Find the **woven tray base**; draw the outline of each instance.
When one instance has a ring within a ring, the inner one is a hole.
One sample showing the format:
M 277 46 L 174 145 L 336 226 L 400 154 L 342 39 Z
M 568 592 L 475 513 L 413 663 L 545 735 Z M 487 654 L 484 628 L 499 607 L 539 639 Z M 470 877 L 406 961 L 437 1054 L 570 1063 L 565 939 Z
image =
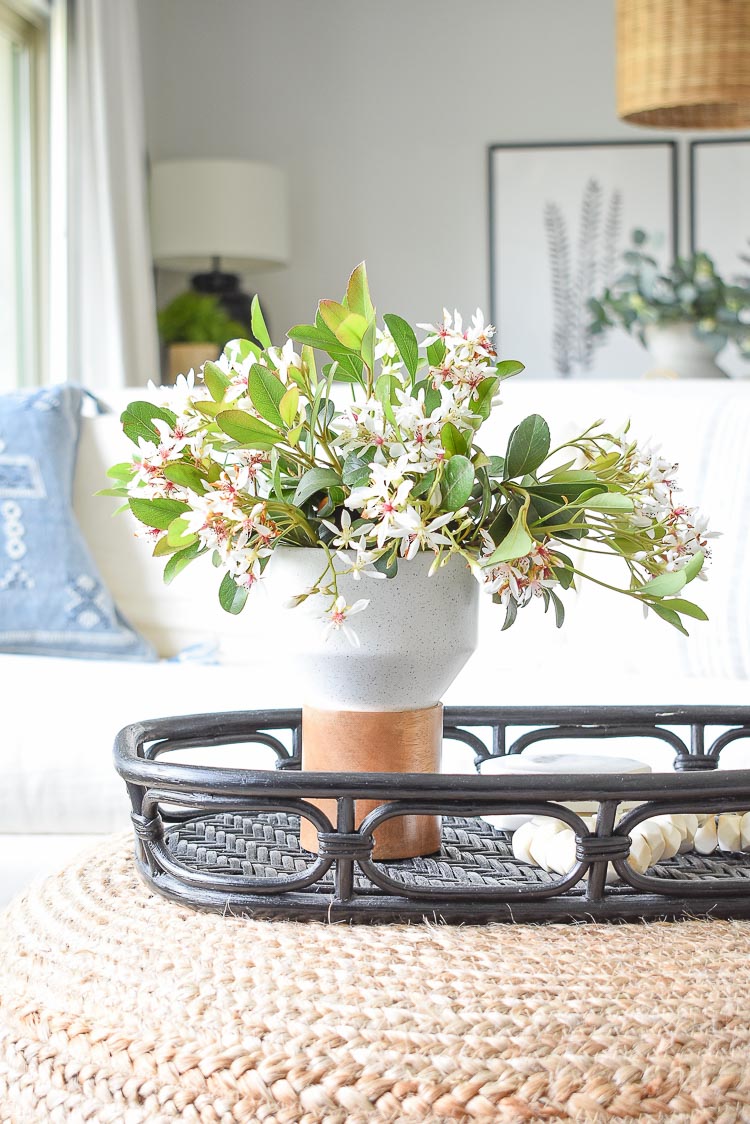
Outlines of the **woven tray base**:
M 167 831 L 166 843 L 173 856 L 189 869 L 242 875 L 259 879 L 307 871 L 316 857 L 300 848 L 298 816 L 283 813 L 223 814 L 191 820 Z M 545 885 L 560 878 L 537 867 L 517 860 L 512 853 L 511 833 L 500 831 L 481 818 L 469 819 L 444 816 L 442 822 L 442 850 L 434 856 L 378 864 L 392 878 L 403 885 L 446 889 L 460 885 L 508 886 L 514 884 Z M 747 855 L 717 852 L 712 855 L 685 854 L 657 864 L 648 872 L 667 880 L 747 878 L 750 894 L 750 863 Z M 384 894 L 360 872 L 355 873 L 355 888 L 360 893 Z M 330 892 L 333 879 L 330 871 L 314 887 L 321 892 Z M 566 894 L 578 898 L 585 892 L 581 885 Z M 628 887 L 614 887 L 612 892 L 632 893 Z
M 261 1121 L 265 1124 L 368 1124 L 383 1121 L 672 1121 L 725 1124 L 750 1119 L 750 922 L 703 921 L 601 926 L 442 926 L 422 924 L 376 927 L 257 921 L 195 913 L 150 894 L 133 871 L 131 838 L 121 837 L 90 852 L 16 901 L 0 918 L 0 1120 L 14 1124 L 212 1122 Z

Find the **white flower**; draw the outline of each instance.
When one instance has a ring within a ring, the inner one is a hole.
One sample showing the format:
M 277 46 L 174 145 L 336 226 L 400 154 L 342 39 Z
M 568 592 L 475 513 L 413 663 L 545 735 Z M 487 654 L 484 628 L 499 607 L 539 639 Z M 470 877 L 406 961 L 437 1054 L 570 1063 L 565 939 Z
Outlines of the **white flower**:
M 395 517 L 406 506 L 407 498 L 414 485 L 413 480 L 403 480 L 397 484 L 390 477 L 393 466 L 372 464 L 371 486 L 352 489 L 351 495 L 344 501 L 347 507 L 360 508 L 365 518 L 377 520 L 377 541 L 379 549 L 383 547 Z
M 281 349 L 274 347 L 269 348 L 269 354 L 277 367 L 277 372 L 282 382 L 287 383 L 289 380 L 289 370 L 292 368 L 299 370 L 302 368 L 302 361 L 301 356 L 294 351 L 294 345 L 293 340 L 289 339 Z
M 349 618 L 366 609 L 369 604 L 369 600 L 363 599 L 358 600 L 351 606 L 347 605 L 344 596 L 339 596 L 325 618 L 326 622 L 323 632 L 323 637 L 326 642 L 334 631 L 341 631 L 353 647 L 360 647 L 360 642 L 358 636 L 348 624 Z
M 409 561 L 421 550 L 439 550 L 442 545 L 450 545 L 452 540 L 438 530 L 461 514 L 453 511 L 442 515 L 425 524 L 423 518 L 415 507 L 409 506 L 405 511 L 394 516 L 393 525 L 388 534 L 388 538 L 401 538 L 400 553 Z
M 340 528 L 328 520 L 321 520 L 323 526 L 324 526 L 336 536 L 333 540 L 332 545 L 338 549 L 345 549 L 349 547 L 355 534 L 352 528 L 352 522 L 351 517 L 348 511 L 343 510 L 341 514 L 341 526 Z
M 179 374 L 176 379 L 174 385 L 168 386 L 156 385 L 150 380 L 148 384 L 149 397 L 154 397 L 179 416 L 191 412 L 195 402 L 205 400 L 210 397 L 207 388 L 201 384 L 196 385 L 195 370 L 191 369 L 187 374 Z
M 346 574 L 356 580 L 360 580 L 362 575 L 374 579 L 385 579 L 387 575 L 377 570 L 368 568 L 378 559 L 376 553 L 367 549 L 364 534 L 356 545 L 356 561 L 342 550 L 336 551 L 336 556 L 348 566 Z

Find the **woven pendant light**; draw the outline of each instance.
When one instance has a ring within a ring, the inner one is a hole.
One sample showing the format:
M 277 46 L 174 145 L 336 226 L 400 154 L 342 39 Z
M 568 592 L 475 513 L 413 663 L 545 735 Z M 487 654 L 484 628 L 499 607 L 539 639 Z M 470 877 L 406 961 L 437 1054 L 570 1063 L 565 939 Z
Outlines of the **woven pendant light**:
M 707 129 L 738 128 L 750 126 L 750 0 L 617 0 L 617 114 L 628 123 L 664 128 Z

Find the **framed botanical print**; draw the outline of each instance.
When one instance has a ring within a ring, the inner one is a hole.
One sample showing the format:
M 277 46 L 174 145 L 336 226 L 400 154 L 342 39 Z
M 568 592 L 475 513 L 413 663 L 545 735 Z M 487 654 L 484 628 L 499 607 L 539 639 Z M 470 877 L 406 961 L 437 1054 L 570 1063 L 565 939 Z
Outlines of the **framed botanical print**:
M 740 281 L 750 284 L 750 137 L 719 137 L 690 142 L 690 162 L 689 219 L 691 252 L 704 251 L 710 255 L 723 279 L 730 283 Z M 742 357 L 734 344 L 730 343 L 722 350 L 719 365 L 729 374 L 736 377 L 748 377 L 748 361 Z
M 620 255 L 628 248 L 632 230 L 641 229 L 648 233 L 650 249 L 666 267 L 676 254 L 678 222 L 677 183 L 677 147 L 675 141 L 632 141 L 571 142 L 492 145 L 488 151 L 491 313 L 502 355 L 523 359 L 530 377 L 639 377 L 649 366 L 648 357 L 637 341 L 621 331 L 600 336 L 590 336 L 588 300 L 597 295 L 624 270 Z

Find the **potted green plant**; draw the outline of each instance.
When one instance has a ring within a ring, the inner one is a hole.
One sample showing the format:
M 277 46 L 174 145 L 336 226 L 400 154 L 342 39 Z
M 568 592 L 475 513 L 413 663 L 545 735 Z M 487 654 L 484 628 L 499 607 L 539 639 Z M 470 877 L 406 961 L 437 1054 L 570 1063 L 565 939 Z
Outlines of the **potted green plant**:
M 180 294 L 158 312 L 157 318 L 160 337 L 167 349 L 167 363 L 166 382 L 173 384 L 178 374 L 192 368 L 197 369 L 206 361 L 215 359 L 228 340 L 247 334 L 247 327 L 229 317 L 216 296 L 190 290 Z
M 705 619 L 702 609 L 682 596 L 685 586 L 704 571 L 709 535 L 702 517 L 675 497 L 674 464 L 599 422 L 553 449 L 547 421 L 533 413 L 513 427 L 502 456 L 482 449 L 478 435 L 494 407 L 503 380 L 523 370 L 521 362 L 499 359 L 479 310 L 468 325 L 446 312 L 438 325 L 421 325 L 422 341 L 403 318 L 387 313 L 379 325 L 362 264 L 352 273 L 343 301 L 321 300 L 314 323 L 292 328 L 284 348 L 273 347 L 257 301 L 252 306 L 253 341 L 235 340 L 199 373 L 180 378 L 161 403 L 133 402 L 122 415 L 123 429 L 136 446 L 131 460 L 110 469 L 118 493 L 145 527 L 168 582 L 198 559 L 212 560 L 219 572 L 218 600 L 229 613 L 239 613 L 262 582 L 275 614 L 273 628 L 257 636 L 257 645 L 304 691 L 303 762 L 307 769 L 438 771 L 441 740 L 440 697 L 475 648 L 478 597 L 484 592 L 504 611 L 504 630 L 534 603 L 563 625 L 565 596 L 586 573 L 587 550 L 619 556 L 625 578 L 618 591 L 684 632 L 684 618 Z M 436 845 L 435 817 L 404 817 L 381 826 L 377 854 L 394 857 L 430 852 Z M 313 848 L 310 828 L 302 843 Z
M 617 326 L 636 336 L 650 352 L 659 368 L 684 378 L 705 378 L 726 377 L 715 357 L 728 340 L 735 340 L 743 357 L 750 358 L 750 288 L 726 283 L 719 275 L 712 260 L 706 253 L 698 252 L 688 258 L 678 258 L 666 272 L 660 272 L 656 259 L 647 250 L 648 238 L 642 230 L 635 230 L 632 235 L 632 246 L 623 255 L 624 271 L 614 284 L 589 303 L 592 316 L 590 331 L 597 336 Z

